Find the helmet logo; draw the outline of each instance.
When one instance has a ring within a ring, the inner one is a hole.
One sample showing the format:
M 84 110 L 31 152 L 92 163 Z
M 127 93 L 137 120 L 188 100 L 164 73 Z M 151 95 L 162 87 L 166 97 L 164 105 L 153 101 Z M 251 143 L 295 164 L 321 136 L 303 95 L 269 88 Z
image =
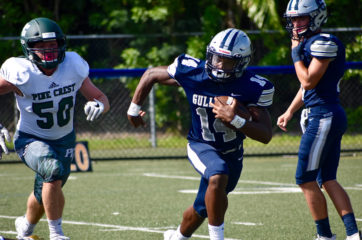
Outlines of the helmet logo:
M 42 37 L 43 39 L 52 38 L 56 38 L 56 36 L 55 32 L 44 32 L 46 33 L 42 33 Z
M 232 53 L 230 51 L 226 50 L 220 48 L 218 51 L 218 52 L 230 55 Z

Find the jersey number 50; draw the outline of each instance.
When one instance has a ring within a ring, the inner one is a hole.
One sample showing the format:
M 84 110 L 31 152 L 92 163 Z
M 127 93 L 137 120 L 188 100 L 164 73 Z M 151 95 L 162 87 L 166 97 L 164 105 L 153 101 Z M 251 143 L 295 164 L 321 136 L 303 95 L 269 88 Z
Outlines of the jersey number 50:
M 48 112 L 45 110 L 53 108 L 53 101 L 46 101 L 48 102 L 34 103 L 32 104 L 32 108 L 34 113 L 38 115 L 40 117 L 44 119 L 45 120 L 37 120 L 37 123 L 40 128 L 45 129 L 50 129 L 54 124 L 54 117 L 52 112 Z M 73 100 L 73 96 L 69 96 L 60 100 L 58 104 L 58 111 L 56 115 L 57 123 L 59 127 L 65 126 L 69 122 L 71 117 L 70 112 L 72 108 L 74 105 Z

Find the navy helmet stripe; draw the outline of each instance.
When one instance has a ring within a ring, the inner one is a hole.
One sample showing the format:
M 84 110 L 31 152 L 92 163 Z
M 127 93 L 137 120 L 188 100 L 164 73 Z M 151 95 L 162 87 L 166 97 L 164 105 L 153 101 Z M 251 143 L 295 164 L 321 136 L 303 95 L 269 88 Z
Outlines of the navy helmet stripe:
M 298 10 L 299 0 L 294 0 L 296 1 L 293 0 L 291 1 L 290 2 L 288 8 L 289 11 L 292 10 L 293 1 L 294 2 L 295 2 L 293 9 L 293 10 Z
M 235 29 L 230 29 L 232 30 L 228 31 L 220 44 L 219 48 L 225 48 L 225 45 L 227 45 L 227 49 L 230 51 L 232 51 L 234 45 L 237 38 L 239 34 L 237 30 Z
M 234 46 L 234 44 L 236 40 L 236 39 L 239 34 L 237 31 L 232 38 L 232 39 L 229 44 L 228 49 L 230 51 L 232 51 Z
M 296 0 L 295 7 L 294 5 L 294 10 L 298 10 L 299 0 Z
M 230 34 L 231 34 L 233 30 L 231 28 L 231 30 L 227 32 L 224 38 L 220 44 L 220 46 L 218 47 L 223 48 Z

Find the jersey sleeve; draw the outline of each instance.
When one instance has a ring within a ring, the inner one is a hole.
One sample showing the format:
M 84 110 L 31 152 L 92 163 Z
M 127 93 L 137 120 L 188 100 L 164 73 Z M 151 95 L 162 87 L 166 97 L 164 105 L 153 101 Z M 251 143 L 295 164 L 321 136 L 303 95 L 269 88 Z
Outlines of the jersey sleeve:
M 335 58 L 337 55 L 338 50 L 338 46 L 336 42 L 334 41 L 330 34 L 326 34 L 322 33 L 317 36 L 313 41 L 310 46 L 310 54 L 314 57 L 323 59 L 324 58 Z
M 76 74 L 83 80 L 89 75 L 89 66 L 87 62 L 78 54 L 75 52 L 66 52 L 67 56 L 65 57 L 69 57 L 71 59 L 70 64 Z
M 200 66 L 202 62 L 201 60 L 193 57 L 186 54 L 182 54 L 175 59 L 173 63 L 169 65 L 167 70 L 170 77 L 175 79 L 177 81 L 182 85 L 182 81 L 189 78 L 191 76 L 193 76 L 200 72 L 201 70 Z
M 7 59 L 2 65 L 0 70 L 0 74 L 2 78 L 16 86 L 19 86 L 24 84 L 28 81 L 30 76 L 28 72 L 29 71 L 24 70 L 24 68 L 20 67 L 15 57 L 14 57 Z
M 261 94 L 258 100 L 257 105 L 263 107 L 267 107 L 271 106 L 273 102 L 274 91 L 274 87 L 268 80 L 268 84 L 265 85 L 267 86 L 263 89 Z
M 256 98 L 256 102 L 248 104 L 248 106 L 252 106 L 267 107 L 271 106 L 273 102 L 274 90 L 275 92 L 274 86 L 269 80 L 263 77 L 258 75 L 254 75 L 250 80 L 254 85 L 250 91 L 254 91 L 252 90 L 255 89 L 259 88 L 259 95 L 257 99 Z

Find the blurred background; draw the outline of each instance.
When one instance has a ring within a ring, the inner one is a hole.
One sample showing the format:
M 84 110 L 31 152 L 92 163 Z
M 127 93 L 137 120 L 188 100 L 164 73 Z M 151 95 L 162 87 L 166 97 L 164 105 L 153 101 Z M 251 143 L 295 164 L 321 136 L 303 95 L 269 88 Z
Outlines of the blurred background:
M 271 81 L 275 86 L 274 104 L 270 109 L 273 122 L 273 139 L 267 146 L 248 139 L 245 142 L 245 155 L 284 155 L 297 153 L 301 132 L 299 126 L 299 112 L 295 114 L 287 133 L 283 133 L 275 124 L 278 116 L 283 113 L 292 100 L 299 87 L 299 83 L 293 71 L 283 71 L 292 65 L 290 54 L 290 39 L 285 29 L 283 14 L 287 5 L 288 0 L 136 0 L 16 0 L 8 1 L 0 0 L 0 63 L 4 62 L 9 57 L 22 55 L 19 39 L 20 32 L 25 23 L 36 17 L 46 17 L 57 21 L 67 36 L 67 51 L 76 51 L 90 64 L 92 81 L 108 96 L 111 104 L 111 110 L 94 123 L 86 122 L 83 110 L 85 100 L 80 95 L 76 109 L 75 126 L 78 140 L 89 141 L 90 157 L 96 160 L 154 158 L 186 158 L 186 137 L 189 125 L 189 117 L 188 104 L 182 89 L 159 86 L 155 87 L 150 99 L 142 107 L 148 112 L 146 119 L 148 123 L 145 128 L 134 129 L 128 122 L 126 114 L 133 92 L 139 81 L 139 77 L 146 68 L 161 65 L 169 65 L 178 54 L 187 53 L 198 58 L 204 58 L 207 44 L 215 34 L 226 28 L 232 27 L 244 30 L 253 42 L 254 54 L 250 67 Z M 342 148 L 345 153 L 362 151 L 362 72 L 361 68 L 362 54 L 362 7 L 359 1 L 339 0 L 326 0 L 329 17 L 324 30 L 335 35 L 345 44 L 347 62 L 352 63 L 347 70 L 341 85 L 341 102 L 347 113 L 349 125 L 347 132 L 343 139 Z M 14 134 L 18 114 L 12 94 L 0 96 L 0 122 Z M 276 71 L 264 71 L 256 66 L 275 67 Z M 19 159 L 14 153 L 3 159 L 11 161 Z M 126 74 L 120 70 L 132 69 Z

